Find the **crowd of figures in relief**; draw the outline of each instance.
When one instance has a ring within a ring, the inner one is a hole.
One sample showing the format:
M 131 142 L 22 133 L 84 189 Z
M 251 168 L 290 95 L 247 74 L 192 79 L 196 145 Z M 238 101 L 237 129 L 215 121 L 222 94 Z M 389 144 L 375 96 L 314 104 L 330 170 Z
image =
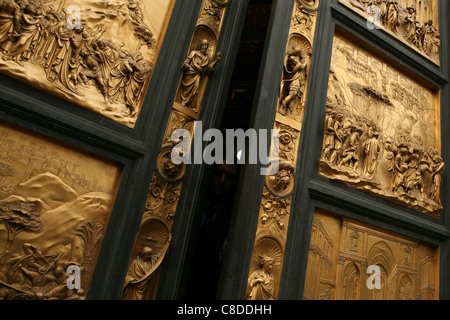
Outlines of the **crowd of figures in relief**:
M 438 57 L 440 44 L 440 34 L 437 27 L 437 21 L 433 21 L 433 3 L 428 0 L 423 1 L 373 0 L 348 0 L 352 7 L 362 12 L 366 12 L 373 17 L 374 28 L 382 26 L 404 40 L 412 46 L 432 59 L 438 61 Z
M 413 208 L 428 214 L 438 216 L 441 209 L 441 193 L 442 175 L 445 165 L 439 150 L 439 129 L 434 96 L 432 92 L 402 75 L 377 58 L 337 37 L 335 43 L 333 65 L 330 75 L 320 170 L 322 174 Z
M 95 88 L 94 95 L 101 94 L 104 102 L 99 111 L 117 112 L 116 117 L 124 117 L 133 120 L 140 110 L 152 70 L 150 63 L 146 57 L 149 49 L 155 48 L 156 42 L 154 34 L 145 23 L 143 10 L 138 1 L 130 0 L 113 4 L 104 2 L 92 3 L 93 8 L 87 8 L 80 12 L 78 25 L 72 13 L 63 6 L 65 1 L 21 0 L 1 0 L 0 5 L 0 49 L 3 62 L 13 61 L 24 70 L 29 70 L 31 64 L 41 69 L 42 81 L 48 81 L 70 97 L 87 97 L 93 91 L 88 91 L 89 86 Z M 102 22 L 106 15 L 110 21 L 132 28 L 134 34 L 127 34 L 126 37 L 133 37 L 137 47 L 130 48 L 120 41 L 120 33 L 115 39 L 105 35 L 109 24 Z M 99 23 L 93 24 L 94 17 L 100 19 Z

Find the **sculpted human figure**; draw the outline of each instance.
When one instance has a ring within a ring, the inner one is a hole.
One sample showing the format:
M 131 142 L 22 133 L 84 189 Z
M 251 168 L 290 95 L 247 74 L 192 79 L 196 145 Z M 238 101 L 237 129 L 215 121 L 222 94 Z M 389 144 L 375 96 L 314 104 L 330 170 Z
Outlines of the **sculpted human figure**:
M 294 111 L 294 105 L 301 103 L 301 99 L 304 93 L 305 88 L 306 84 L 306 74 L 307 62 L 305 57 L 300 49 L 295 49 L 293 53 L 286 55 L 285 60 L 285 78 L 282 82 L 282 89 L 286 84 L 289 89 L 288 95 L 282 100 L 280 112 L 281 114 L 285 115 Z
M 397 33 L 397 27 L 399 24 L 399 18 L 398 20 L 399 11 L 398 2 L 396 1 L 390 1 L 388 2 L 387 11 L 387 27 L 396 33 Z
M 418 188 L 423 195 L 424 189 L 422 177 L 424 171 L 431 171 L 427 164 L 423 160 L 418 150 L 414 150 L 409 160 L 408 164 L 408 168 L 405 173 L 404 180 L 405 191 L 408 192 L 416 188 Z
M 332 152 L 329 161 L 335 164 L 338 164 L 339 162 L 340 157 L 342 153 L 343 140 L 344 136 L 343 127 L 342 121 L 344 116 L 341 114 L 337 114 L 335 123 L 334 124 L 334 144 Z
M 393 181 L 392 192 L 397 193 L 399 188 L 403 185 L 405 171 L 408 169 L 408 163 L 407 165 L 406 159 L 408 156 L 409 150 L 408 152 L 408 147 L 402 144 L 400 145 L 399 145 L 395 154 L 393 166 L 394 176 Z
M 274 288 L 274 277 L 270 272 L 272 268 L 274 263 L 274 259 L 266 255 L 260 255 L 260 268 L 252 273 L 248 280 L 249 292 L 245 300 L 273 300 Z
M 368 136 L 367 140 L 363 143 L 364 155 L 365 155 L 364 162 L 364 173 L 367 177 L 372 178 L 375 172 L 376 163 L 377 161 L 378 155 L 381 150 L 379 141 L 377 140 L 378 135 L 372 127 L 369 127 Z
M 20 27 L 17 31 L 12 34 L 12 36 L 15 40 L 12 44 L 8 51 L 7 55 L 3 56 L 5 60 L 11 59 L 21 65 L 23 65 L 21 61 L 28 60 L 30 59 L 34 51 L 37 41 L 39 37 L 39 22 L 42 17 L 39 11 L 35 6 L 31 4 L 27 4 L 24 9 L 20 17 Z
M 439 155 L 436 149 L 432 149 L 430 152 L 430 155 L 433 161 L 432 174 L 432 186 L 430 195 L 431 197 L 436 203 L 441 204 L 441 191 L 442 177 L 442 173 L 445 169 L 445 165 L 443 160 Z
M 434 42 L 437 31 L 436 27 L 433 25 L 433 21 L 430 19 L 424 23 L 423 32 L 423 40 L 422 45 L 423 49 L 427 55 L 431 55 L 433 48 L 433 42 Z
M 407 14 L 405 17 L 405 22 L 406 30 L 405 39 L 410 43 L 416 46 L 419 46 L 417 36 L 417 24 L 418 22 L 416 18 L 416 12 L 415 7 L 411 5 L 407 7 Z
M 325 132 L 324 143 L 323 154 L 322 156 L 324 160 L 329 160 L 332 151 L 334 147 L 335 133 L 335 124 L 336 120 L 335 119 L 337 114 L 335 111 L 331 110 L 327 110 L 325 121 Z
M 181 83 L 181 104 L 190 108 L 198 112 L 198 107 L 197 96 L 199 92 L 201 83 L 205 76 L 214 71 L 217 63 L 221 60 L 220 52 L 218 52 L 216 60 L 212 61 L 209 57 L 207 51 L 209 47 L 209 42 L 205 39 L 201 41 L 200 50 L 195 50 L 191 51 L 184 63 L 182 69 L 183 71 Z
M 20 27 L 20 16 L 22 11 L 25 6 L 25 2 L 12 0 L 4 0 L 0 2 L 0 52 L 8 53 L 9 49 L 12 44 L 14 39 L 12 37 L 13 34 L 17 33 Z
M 131 265 L 125 278 L 124 288 L 122 300 L 142 300 L 145 298 L 145 294 L 149 280 L 151 279 L 151 276 L 155 269 L 154 267 L 159 257 L 153 255 L 153 249 L 147 246 L 143 248 L 139 255 L 135 258 Z
M 279 169 L 277 173 L 269 178 L 270 183 L 271 187 L 277 191 L 282 192 L 286 191 L 292 182 L 292 174 L 295 170 L 295 166 L 289 161 L 281 161 L 279 164 Z
M 342 157 L 339 163 L 339 166 L 345 165 L 352 168 L 353 170 L 357 170 L 359 166 L 359 158 L 357 152 L 359 141 L 360 135 L 356 126 L 357 125 L 350 125 L 348 135 L 345 140 L 343 150 Z
M 89 79 L 94 80 L 98 88 L 104 97 L 104 100 L 107 101 L 107 89 L 104 77 L 102 70 L 100 66 L 101 60 L 97 54 L 86 49 L 83 49 L 80 54 L 83 59 L 79 62 L 83 68 L 79 74 L 82 81 L 84 85 L 89 85 Z
M 131 75 L 125 91 L 125 105 L 129 108 L 130 112 L 130 116 L 134 117 L 137 114 L 139 102 L 141 102 L 144 97 L 144 86 L 146 82 L 152 71 L 152 69 L 143 59 L 142 55 L 139 52 L 135 57 L 133 69 L 133 73 Z

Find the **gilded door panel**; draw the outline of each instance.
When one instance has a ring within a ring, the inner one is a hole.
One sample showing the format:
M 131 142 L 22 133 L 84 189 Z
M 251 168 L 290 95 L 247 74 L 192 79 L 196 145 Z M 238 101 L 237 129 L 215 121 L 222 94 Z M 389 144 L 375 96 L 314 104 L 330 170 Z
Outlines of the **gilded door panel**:
M 121 168 L 116 164 L 50 138 L 1 121 L 0 126 L 0 255 L 0 299 L 83 299 L 87 294 L 104 234 L 106 230 L 121 176 Z M 67 282 L 70 272 L 69 265 L 79 269 L 79 288 L 69 289 Z
M 124 125 L 133 128 L 141 109 L 164 36 L 175 0 L 148 0 L 144 1 L 124 0 L 114 2 L 79 0 L 24 1 L 4 0 L 0 5 L 0 71 L 19 80 L 93 111 Z
M 277 132 L 273 137 L 270 154 L 272 163 L 276 163 L 276 170 L 273 174 L 270 167 L 265 179 L 265 184 L 261 200 L 258 223 L 245 296 L 246 300 L 270 300 L 277 299 L 281 276 L 292 202 L 294 197 L 295 175 L 298 157 L 298 148 L 301 134 L 308 89 L 314 38 L 317 20 L 319 1 L 292 1 L 293 8 L 288 39 L 283 66 L 282 75 L 277 103 L 274 107 L 277 111 L 273 127 Z
M 442 210 L 441 193 L 442 173 L 445 167 L 440 151 L 441 147 L 440 128 L 440 93 L 438 89 L 412 73 L 399 67 L 393 62 L 358 42 L 342 31 L 337 32 L 334 39 L 328 90 L 323 145 L 319 171 L 323 176 L 343 182 L 351 186 L 438 218 Z
M 311 300 L 425 300 L 439 299 L 439 248 L 408 237 L 336 215 L 317 209 L 312 227 L 306 280 L 303 298 Z M 376 281 L 368 278 L 374 275 L 369 266 L 379 266 L 380 287 L 372 286 Z
M 194 121 L 198 120 L 203 106 L 202 102 L 206 91 L 209 77 L 215 70 L 217 63 L 221 61 L 220 51 L 216 52 L 217 44 L 228 4 L 228 0 L 204 0 L 202 5 L 186 59 L 180 67 L 180 79 L 169 118 L 165 128 L 165 134 L 161 144 L 161 150 L 157 160 L 156 168 L 151 180 L 145 208 L 125 279 L 121 299 L 126 300 L 146 300 L 155 299 L 159 283 L 160 266 L 164 259 L 170 247 L 171 233 L 183 185 L 183 181 L 186 170 L 186 163 L 173 163 L 171 154 L 189 153 L 193 137 L 196 133 Z M 190 133 L 190 137 L 179 135 L 177 129 L 183 129 Z M 178 145 L 181 141 L 187 142 L 183 149 Z
M 339 0 L 339 2 L 355 11 L 359 14 L 367 18 L 367 26 L 372 29 L 381 29 L 402 42 L 409 45 L 413 49 L 439 66 L 439 51 L 441 43 L 440 38 L 438 16 L 438 0 L 401 0 L 397 1 L 387 0 L 373 0 L 369 1 L 361 0 Z

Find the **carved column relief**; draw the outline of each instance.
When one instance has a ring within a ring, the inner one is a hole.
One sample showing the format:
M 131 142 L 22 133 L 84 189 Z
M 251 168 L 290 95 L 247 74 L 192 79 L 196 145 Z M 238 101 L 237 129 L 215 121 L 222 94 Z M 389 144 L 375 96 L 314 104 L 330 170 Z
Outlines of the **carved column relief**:
M 382 29 L 392 36 L 409 45 L 410 47 L 435 63 L 439 65 L 439 60 L 440 39 L 438 17 L 438 0 L 372 0 L 368 1 L 364 0 L 338 0 L 343 4 L 369 20 L 368 27 L 375 29 Z
M 170 17 L 175 0 L 120 0 L 115 2 L 80 0 L 31 0 L 25 1 L 5 0 L 0 3 L 0 71 L 19 80 L 102 115 L 126 126 L 133 128 L 141 109 Z
M 123 300 L 147 300 L 155 298 L 158 286 L 160 266 L 169 248 L 172 236 L 171 231 L 182 188 L 186 164 L 174 164 L 171 159 L 171 154 L 174 146 L 182 141 L 172 141 L 172 133 L 178 129 L 187 129 L 191 134 L 191 142 L 194 131 L 194 121 L 198 119 L 202 108 L 202 102 L 208 82 L 208 77 L 215 69 L 216 65 L 220 60 L 220 52 L 215 53 L 228 1 L 210 0 L 204 0 L 186 59 L 180 68 L 181 76 L 173 106 L 170 114 L 157 163 L 157 169 L 154 173 L 151 181 L 145 209 L 131 258 L 128 272 L 125 279 L 122 296 Z
M 439 295 L 438 281 L 439 267 L 437 261 L 439 249 L 435 247 L 414 239 L 390 232 L 320 210 L 316 210 L 312 229 L 306 281 L 303 298 L 311 300 L 327 299 L 336 300 L 421 300 L 438 299 Z M 370 289 L 367 285 L 367 280 L 371 274 L 367 274 L 367 267 L 375 265 L 380 268 L 381 289 Z M 356 242 L 358 250 L 354 250 Z M 356 233 L 358 237 L 355 242 Z
M 259 217 L 246 294 L 245 298 L 249 300 L 268 300 L 277 298 L 282 265 L 292 201 L 293 197 L 292 193 L 295 185 L 294 176 L 297 163 L 297 156 L 308 86 L 310 65 L 317 14 L 318 1 L 293 1 L 294 7 L 284 63 L 283 72 L 277 106 L 277 113 L 274 125 L 274 129 L 278 130 L 278 139 L 274 139 L 271 148 L 272 161 L 278 162 L 278 170 L 276 174 L 267 175 L 261 202 Z M 269 265 L 264 262 L 268 260 L 272 261 Z M 254 279 L 264 279 L 263 283 Z
M 441 209 L 441 191 L 442 175 L 445 165 L 440 154 L 440 114 L 439 91 L 418 78 L 413 78 L 383 59 L 358 45 L 345 36 L 338 33 L 335 37 L 329 78 L 323 146 L 320 164 L 320 172 L 323 176 L 343 182 L 354 187 L 433 216 L 439 217 Z
M 84 299 L 88 291 L 101 245 L 108 223 L 121 175 L 121 171 L 118 165 L 77 149 L 24 129 L 0 121 L 0 278 L 0 299 L 13 300 L 20 299 L 35 300 L 61 300 Z M 78 269 L 80 287 L 69 288 L 68 279 L 74 268 Z

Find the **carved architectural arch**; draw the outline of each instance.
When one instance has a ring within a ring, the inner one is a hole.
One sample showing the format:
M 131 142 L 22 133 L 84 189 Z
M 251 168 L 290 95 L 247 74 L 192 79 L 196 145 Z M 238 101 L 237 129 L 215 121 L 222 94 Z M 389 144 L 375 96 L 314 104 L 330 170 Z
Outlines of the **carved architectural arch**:
M 343 273 L 341 281 L 342 281 L 342 285 L 339 290 L 341 290 L 339 299 L 346 300 L 357 300 L 360 298 L 361 274 L 361 269 L 356 262 L 351 262 L 346 265 Z
M 414 298 L 414 283 L 410 276 L 407 275 L 403 275 L 400 280 L 399 289 L 398 287 L 396 299 L 401 300 L 413 300 Z
M 391 274 L 395 265 L 395 256 L 392 250 L 388 244 L 383 241 L 381 241 L 374 244 L 369 250 L 367 260 L 368 265 L 380 265 L 385 271 L 388 278 Z

